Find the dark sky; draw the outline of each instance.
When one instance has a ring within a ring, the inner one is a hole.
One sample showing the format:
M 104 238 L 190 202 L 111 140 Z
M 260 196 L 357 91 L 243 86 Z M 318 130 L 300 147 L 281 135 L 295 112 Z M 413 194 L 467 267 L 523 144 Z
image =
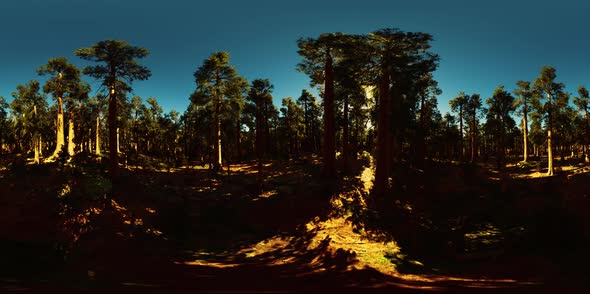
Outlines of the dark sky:
M 439 107 L 443 113 L 448 110 L 448 100 L 462 90 L 468 93 L 480 93 L 485 100 L 496 86 L 503 83 L 510 92 L 518 79 L 534 80 L 543 64 L 556 66 L 559 81 L 564 82 L 569 92 L 573 92 L 580 83 L 590 86 L 590 68 L 587 56 L 590 52 L 590 4 L 585 1 L 519 1 L 387 0 L 314 0 L 281 1 L 253 0 L 248 1 L 111 0 L 2 0 L 0 6 L 0 95 L 11 100 L 10 94 L 16 86 L 32 79 L 44 80 L 34 70 L 52 57 L 64 56 L 80 67 L 86 65 L 73 54 L 74 50 L 105 39 L 124 39 L 135 45 L 148 48 L 152 54 L 141 62 L 149 67 L 153 74 L 149 80 L 136 82 L 134 94 L 147 98 L 153 96 L 168 110 L 174 109 L 183 112 L 188 104 L 188 97 L 195 87 L 193 73 L 213 51 L 230 51 L 231 62 L 246 79 L 269 78 L 275 87 L 275 103 L 288 96 L 297 97 L 303 88 L 309 88 L 309 79 L 294 69 L 300 58 L 296 52 L 296 40 L 301 37 L 314 37 L 325 32 L 366 33 L 382 28 L 394 27 L 406 31 L 422 31 L 434 35 L 433 51 L 441 56 L 440 68 L 434 73 L 443 92 L 439 99 Z

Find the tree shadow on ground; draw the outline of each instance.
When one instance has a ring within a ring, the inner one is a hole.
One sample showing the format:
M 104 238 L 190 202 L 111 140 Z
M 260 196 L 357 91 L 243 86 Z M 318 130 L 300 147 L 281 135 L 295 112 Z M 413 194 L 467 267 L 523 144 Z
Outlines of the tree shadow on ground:
M 544 280 L 549 276 L 575 272 L 574 266 L 583 264 L 576 246 L 572 247 L 570 260 L 559 264 L 561 240 L 575 244 L 577 239 L 563 239 L 565 228 L 575 228 L 558 222 L 565 217 L 545 208 L 559 205 L 558 197 L 550 197 L 536 211 L 528 201 L 516 200 L 544 191 L 569 193 L 549 184 L 538 183 L 531 194 L 528 181 L 515 181 L 503 187 L 473 166 L 437 166 L 433 163 L 431 169 L 421 173 L 399 171 L 396 195 L 370 206 L 362 173 L 366 167 L 359 164 L 334 184 L 328 185 L 320 179 L 318 165 L 291 162 L 273 162 L 268 165 L 263 193 L 258 193 L 254 164 L 235 165 L 230 173 L 214 174 L 207 169 L 122 170 L 120 189 L 106 197 L 80 203 L 76 216 L 96 207 L 103 212 L 86 217 L 93 228 L 80 235 L 64 261 L 44 270 L 32 284 L 47 279 L 48 289 L 84 289 L 98 292 L 115 289 L 122 291 L 230 291 L 234 290 L 269 291 L 280 289 L 303 291 L 319 289 L 380 289 L 392 287 L 409 291 L 456 289 L 467 292 L 466 288 L 521 287 L 515 276 L 527 280 Z M 387 274 L 375 268 L 357 265 L 363 252 L 334 245 L 342 232 L 336 228 L 329 235 L 321 232 L 334 217 L 345 218 L 363 238 L 385 242 L 394 241 L 400 244 L 401 252 L 382 252 L 385 266 L 409 277 Z M 35 171 L 25 171 L 31 178 L 21 177 L 13 199 L 29 193 L 42 201 L 23 204 L 27 211 L 32 204 L 49 207 L 65 180 L 52 174 L 53 168 L 42 167 Z M 79 174 L 71 185 L 73 195 L 84 195 L 99 188 L 97 177 Z M 52 191 L 26 189 L 27 182 L 39 181 L 51 183 Z M 546 257 L 551 250 L 558 253 L 548 261 L 569 267 L 570 271 L 555 270 L 558 266 L 552 265 L 545 273 L 538 270 L 549 265 Z M 51 226 L 47 219 L 60 219 L 53 213 L 31 222 L 31 228 L 42 228 L 41 223 Z M 527 225 L 525 232 L 511 230 L 527 221 L 536 226 L 536 233 Z M 581 175 L 568 179 L 583 187 L 588 181 Z M 584 204 L 584 198 L 569 197 L 571 203 Z M 25 263 L 21 277 L 27 277 L 26 269 L 33 264 Z M 40 232 L 36 235 L 39 240 L 52 239 Z M 16 254 L 13 265 L 22 260 Z M 482 280 L 483 275 L 497 280 Z M 584 274 L 578 273 L 581 282 Z
M 590 190 L 585 176 L 579 175 L 537 179 L 521 179 L 503 178 L 475 165 L 447 165 L 432 162 L 424 174 L 408 171 L 397 178 L 405 186 L 400 186 L 387 198 L 374 200 L 373 205 L 364 210 L 363 195 L 358 193 L 348 204 L 353 212 L 350 219 L 359 230 L 372 232 L 369 236 L 385 241 L 395 240 L 400 246 L 400 253 L 388 256 L 399 272 L 413 274 L 457 275 L 470 278 L 487 277 L 550 281 L 565 279 L 587 278 L 586 273 L 577 270 L 588 261 L 589 254 L 583 250 L 588 243 L 588 218 L 584 216 L 590 206 L 585 202 L 585 209 L 581 208 L 583 194 Z

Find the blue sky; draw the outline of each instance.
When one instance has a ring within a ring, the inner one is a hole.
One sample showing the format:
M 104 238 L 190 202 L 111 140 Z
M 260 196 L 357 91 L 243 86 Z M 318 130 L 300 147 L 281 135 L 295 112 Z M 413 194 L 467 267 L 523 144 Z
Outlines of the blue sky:
M 80 67 L 86 65 L 73 54 L 74 50 L 105 39 L 124 39 L 132 44 L 148 48 L 152 54 L 142 62 L 152 70 L 152 77 L 147 81 L 139 81 L 134 84 L 134 93 L 145 98 L 154 96 L 167 111 L 173 109 L 183 112 L 188 104 L 188 97 L 195 87 L 193 73 L 213 51 L 230 51 L 231 64 L 250 81 L 257 78 L 269 78 L 275 87 L 274 96 L 277 105 L 284 96 L 297 97 L 303 88 L 309 88 L 309 78 L 294 69 L 300 58 L 297 54 L 296 40 L 301 37 L 314 37 L 324 32 L 367 33 L 378 29 L 395 27 L 405 31 L 420 31 L 432 34 L 435 39 L 432 50 L 440 55 L 441 63 L 435 74 L 443 93 L 439 98 L 439 107 L 443 113 L 448 110 L 448 99 L 456 96 L 460 90 L 489 97 L 496 86 L 502 83 L 510 91 L 518 79 L 534 80 L 543 64 L 557 67 L 558 81 L 566 83 L 566 90 L 573 93 L 579 84 L 590 86 L 590 67 L 587 61 L 590 50 L 590 4 L 585 1 L 520 1 L 386 0 L 315 0 L 281 1 L 259 0 L 241 1 L 227 0 L 223 1 L 81 0 L 2 0 L 0 6 L 0 95 L 9 99 L 16 85 L 43 78 L 36 75 L 35 69 L 53 57 L 64 56 Z

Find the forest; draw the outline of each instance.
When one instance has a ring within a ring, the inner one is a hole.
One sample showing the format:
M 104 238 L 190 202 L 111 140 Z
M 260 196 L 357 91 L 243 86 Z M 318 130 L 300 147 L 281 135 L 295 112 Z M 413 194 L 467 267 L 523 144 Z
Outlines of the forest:
M 407 32 L 391 28 L 363 34 L 327 33 L 296 40 L 300 60 L 294 69 L 309 76 L 311 87 L 273 104 L 273 82 L 264 76 L 248 82 L 231 63 L 230 52 L 213 52 L 194 68 L 194 89 L 185 112 L 165 111 L 156 97 L 134 96 L 133 83 L 148 83 L 152 73 L 142 62 L 150 50 L 119 40 L 106 40 L 72 51 L 88 65 L 80 69 L 64 57 L 54 57 L 30 72 L 34 79 L 15 86 L 11 99 L 0 97 L 0 286 L 4 291 L 117 292 L 292 292 L 392 290 L 410 293 L 448 291 L 460 292 L 503 291 L 514 293 L 590 289 L 588 271 L 590 236 L 590 151 L 589 90 L 581 84 L 575 93 L 567 93 L 555 67 L 540 65 L 536 80 L 519 80 L 510 85 L 500 85 L 491 93 L 458 93 L 448 102 L 451 112 L 439 112 L 437 97 L 442 93 L 433 75 L 440 62 L 429 33 Z

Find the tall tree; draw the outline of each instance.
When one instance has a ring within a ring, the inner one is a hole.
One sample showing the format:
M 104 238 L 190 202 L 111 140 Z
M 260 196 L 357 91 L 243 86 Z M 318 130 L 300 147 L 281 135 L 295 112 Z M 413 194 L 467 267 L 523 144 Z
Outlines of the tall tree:
M 213 126 L 214 130 L 214 157 L 213 168 L 218 171 L 222 168 L 222 143 L 221 124 L 222 106 L 225 99 L 230 99 L 229 95 L 236 84 L 244 84 L 244 80 L 237 72 L 234 67 L 229 64 L 229 52 L 214 52 L 211 56 L 204 60 L 203 63 L 194 74 L 195 80 L 197 87 L 195 91 L 191 96 L 191 100 L 198 101 L 201 105 L 208 104 L 213 104 L 215 117 Z
M 416 98 L 415 81 L 421 76 L 433 71 L 438 65 L 438 56 L 429 52 L 432 36 L 425 33 L 402 32 L 396 29 L 383 29 L 370 34 L 368 38 L 369 47 L 367 59 L 371 65 L 373 76 L 373 85 L 377 85 L 378 97 L 376 163 L 374 187 L 373 192 L 379 197 L 384 195 L 389 189 L 389 179 L 394 161 L 398 159 L 402 145 L 400 134 L 402 130 L 402 117 L 409 117 L 408 106 L 402 97 L 411 97 Z M 365 48 L 358 45 L 358 51 L 363 52 Z
M 458 113 L 459 126 L 460 142 L 460 150 L 459 148 L 460 156 L 460 161 L 464 160 L 465 156 L 464 143 L 464 130 L 463 126 L 464 114 L 465 107 L 467 104 L 469 97 L 468 95 L 461 91 L 458 96 L 450 100 L 449 104 L 452 111 Z
M 529 102 L 532 96 L 532 92 L 530 86 L 530 81 L 525 81 L 520 80 L 516 82 L 517 87 L 519 87 L 512 92 L 518 97 L 515 101 L 517 107 L 522 115 L 523 144 L 523 160 L 525 163 L 528 159 L 528 120 L 529 106 Z
M 130 45 L 127 41 L 113 40 L 105 40 L 97 43 L 90 47 L 76 50 L 76 55 L 85 60 L 98 63 L 98 65 L 84 67 L 83 73 L 94 78 L 102 80 L 102 85 L 108 88 L 109 94 L 108 119 L 109 137 L 109 151 L 111 176 L 114 180 L 118 175 L 118 162 L 117 143 L 118 132 L 117 119 L 118 115 L 117 106 L 117 98 L 120 91 L 129 91 L 132 82 L 136 80 L 147 80 L 151 75 L 150 70 L 146 67 L 139 64 L 136 59 L 140 59 L 148 56 L 149 52 L 147 49 Z
M 224 109 L 226 124 L 225 131 L 226 129 L 226 142 L 233 142 L 234 148 L 228 148 L 226 150 L 226 154 L 233 158 L 234 162 L 240 162 L 242 155 L 241 145 L 242 129 L 242 114 L 244 107 L 244 100 L 248 93 L 249 87 L 248 83 L 245 78 L 238 78 L 231 84 L 226 93 L 227 99 L 224 105 Z M 232 149 L 235 151 L 233 152 L 228 152 Z M 227 160 L 227 164 L 229 165 L 229 160 Z
M 474 93 L 468 97 L 465 107 L 465 112 L 469 114 L 468 120 L 470 133 L 470 140 L 471 162 L 476 162 L 477 149 L 478 125 L 478 116 L 481 110 L 482 104 L 481 99 L 479 94 Z
M 258 163 L 258 185 L 259 191 L 262 187 L 263 181 L 263 162 L 266 152 L 267 143 L 266 142 L 266 137 L 268 134 L 268 122 L 269 118 L 267 113 L 264 110 L 266 104 L 271 103 L 272 105 L 272 94 L 273 86 L 268 79 L 257 79 L 252 81 L 250 89 L 246 100 L 254 107 L 255 115 L 255 130 L 256 134 L 255 143 L 255 151 Z
M 317 39 L 309 38 L 298 39 L 297 44 L 299 48 L 298 53 L 304 58 L 297 66 L 298 70 L 307 74 L 311 79 L 311 86 L 323 85 L 323 91 L 322 95 L 323 101 L 323 118 L 324 124 L 323 147 L 323 165 L 322 172 L 325 177 L 330 178 L 334 176 L 336 172 L 335 163 L 335 150 L 336 146 L 335 137 L 336 131 L 335 127 L 334 64 L 335 56 L 338 57 L 341 41 L 343 34 L 339 33 L 321 34 Z
M 90 99 L 89 104 L 94 122 L 94 138 L 95 136 L 94 143 L 95 147 L 94 148 L 94 153 L 100 156 L 101 154 L 101 115 L 106 107 L 107 102 L 106 97 L 98 93 L 96 96 Z
M 317 103 L 315 96 L 307 90 L 303 89 L 301 95 L 297 100 L 297 102 L 303 110 L 304 124 L 304 135 L 303 146 L 304 152 L 317 152 L 319 149 L 319 137 L 318 132 L 320 131 L 319 126 L 320 128 L 321 111 L 320 107 Z
M 535 104 L 539 105 L 536 110 L 546 114 L 547 130 L 547 142 L 548 168 L 547 175 L 551 176 L 554 174 L 552 141 L 553 123 L 553 109 L 552 100 L 558 97 L 563 90 L 564 84 L 555 82 L 556 75 L 556 71 L 553 67 L 547 66 L 543 66 L 538 77 L 535 81 L 533 86 L 535 95 L 534 94 Z M 544 99 L 546 99 L 544 104 L 540 102 Z
M 445 140 L 446 138 L 445 147 L 445 154 L 448 160 L 452 160 L 454 156 L 452 155 L 455 153 L 457 138 L 459 135 L 456 126 L 456 121 L 455 117 L 448 112 L 446 112 L 443 119 L 444 126 Z
M 69 63 L 65 57 L 59 57 L 57 58 L 49 59 L 48 63 L 38 68 L 37 73 L 42 76 L 49 75 L 50 77 L 46 82 L 43 88 L 43 92 L 51 94 L 57 103 L 56 134 L 56 145 L 53 153 L 49 158 L 55 158 L 62 149 L 65 143 L 64 122 L 64 99 L 71 97 L 76 94 L 80 81 L 80 71 L 73 65 Z M 70 122 L 70 131 L 73 127 L 72 122 Z
M 579 86 L 577 90 L 578 96 L 574 97 L 573 101 L 579 111 L 583 112 L 584 122 L 584 126 L 581 138 L 582 138 L 582 142 L 585 160 L 585 162 L 589 162 L 588 149 L 588 145 L 590 140 L 588 138 L 590 135 L 589 111 L 590 105 L 590 98 L 589 91 L 583 86 Z
M 282 115 L 281 120 L 282 124 L 281 126 L 283 131 L 282 133 L 285 137 L 285 147 L 287 158 L 291 158 L 292 156 L 299 157 L 299 152 L 300 138 L 302 133 L 303 125 L 303 112 L 300 106 L 295 103 L 291 97 L 287 97 L 282 99 L 282 106 L 280 110 Z
M 81 118 L 81 110 L 84 105 L 88 104 L 88 95 L 90 91 L 90 86 L 87 82 L 78 81 L 74 86 L 70 95 L 66 96 L 65 100 L 65 104 L 68 115 L 68 130 L 67 151 L 70 156 L 73 156 L 76 151 L 76 142 L 80 142 L 80 140 L 75 140 L 76 129 L 78 129 L 78 133 L 80 133 L 81 129 L 75 125 L 81 126 L 82 121 L 76 118 Z
M 504 90 L 504 86 L 500 85 L 494 91 L 493 96 L 485 101 L 488 105 L 487 119 L 486 123 L 493 129 L 493 133 L 496 149 L 496 160 L 498 168 L 502 168 L 505 163 L 505 159 L 507 135 L 514 123 L 511 115 L 515 109 L 514 102 L 515 98 L 506 91 Z

